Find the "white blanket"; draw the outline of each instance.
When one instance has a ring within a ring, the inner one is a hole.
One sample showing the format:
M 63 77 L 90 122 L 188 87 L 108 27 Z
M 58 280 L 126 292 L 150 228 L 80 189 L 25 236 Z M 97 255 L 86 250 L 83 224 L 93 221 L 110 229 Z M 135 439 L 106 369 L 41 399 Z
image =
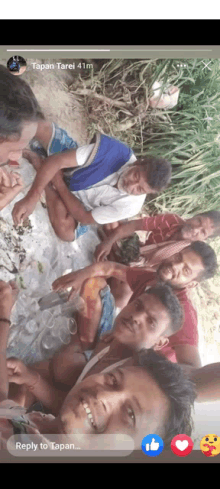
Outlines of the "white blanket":
M 62 242 L 55 234 L 49 220 L 47 211 L 39 201 L 33 213 L 29 218 L 30 226 L 14 229 L 11 212 L 16 201 L 20 200 L 27 193 L 29 186 L 33 181 L 36 172 L 26 160 L 22 160 L 20 172 L 26 187 L 14 200 L 11 204 L 1 211 L 0 220 L 0 243 L 1 247 L 0 260 L 0 278 L 6 281 L 16 279 L 20 289 L 18 299 L 12 313 L 12 325 L 10 331 L 7 354 L 8 357 L 14 356 L 21 359 L 29 364 L 51 357 L 57 349 L 70 340 L 70 335 L 68 331 L 68 322 L 60 318 L 61 312 L 59 306 L 52 310 L 53 317 L 59 316 L 55 323 L 56 328 L 48 328 L 48 315 L 39 310 L 38 299 L 51 292 L 51 283 L 67 270 L 82 268 L 92 263 L 95 248 L 100 241 L 97 235 L 96 228 L 91 226 L 90 230 L 76 241 L 71 243 Z M 53 341 L 47 338 L 53 334 Z M 46 344 L 51 346 L 46 348 Z

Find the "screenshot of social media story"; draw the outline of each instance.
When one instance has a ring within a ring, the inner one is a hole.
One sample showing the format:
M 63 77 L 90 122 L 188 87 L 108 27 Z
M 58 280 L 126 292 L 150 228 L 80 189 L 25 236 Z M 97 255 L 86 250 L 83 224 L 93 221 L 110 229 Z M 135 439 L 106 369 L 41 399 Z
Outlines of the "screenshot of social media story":
M 220 251 L 220 59 L 204 51 L 202 58 L 196 51 L 178 52 L 171 57 L 147 52 L 125 55 L 106 49 L 83 52 L 29 52 L 15 47 L 2 52 L 0 63 L 0 321 L 0 449 L 10 460 L 36 462 L 46 458 L 61 463 L 66 460 L 111 461 L 174 462 L 202 461 L 220 460 L 220 276 L 218 266 Z

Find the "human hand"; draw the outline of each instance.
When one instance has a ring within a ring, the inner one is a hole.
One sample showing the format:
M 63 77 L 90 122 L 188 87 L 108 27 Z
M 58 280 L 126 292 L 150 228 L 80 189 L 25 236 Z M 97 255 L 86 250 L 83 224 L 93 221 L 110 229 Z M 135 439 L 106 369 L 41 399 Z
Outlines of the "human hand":
M 33 212 L 36 205 L 35 201 L 26 196 L 26 197 L 22 199 L 15 204 L 12 212 L 12 216 L 15 226 L 19 225 L 20 224 Z
M 6 361 L 7 365 L 7 367 L 8 379 L 9 383 L 24 384 L 31 386 L 36 380 L 36 372 L 33 371 L 28 368 L 21 360 L 15 358 L 11 358 Z
M 96 248 L 94 255 L 97 262 L 103 261 L 106 260 L 108 255 L 110 254 L 112 246 L 111 242 L 108 242 L 104 241 L 104 242 L 99 244 Z
M 79 294 L 83 283 L 87 278 L 85 274 L 84 270 L 79 270 L 75 272 L 72 272 L 61 277 L 60 277 L 53 282 L 52 287 L 55 292 L 60 292 L 64 290 L 72 289 L 69 295 L 68 300 L 70 300 L 74 298 L 77 294 Z
M 23 183 L 21 178 L 19 174 L 15 172 L 8 172 L 6 169 L 0 168 L 0 210 L 1 210 L 13 200 L 16 195 L 20 192 L 23 186 Z
M 12 281 L 8 283 L 0 280 L 0 315 L 2 318 L 9 319 L 10 317 L 11 311 L 16 300 L 18 292 L 18 288 L 16 283 Z

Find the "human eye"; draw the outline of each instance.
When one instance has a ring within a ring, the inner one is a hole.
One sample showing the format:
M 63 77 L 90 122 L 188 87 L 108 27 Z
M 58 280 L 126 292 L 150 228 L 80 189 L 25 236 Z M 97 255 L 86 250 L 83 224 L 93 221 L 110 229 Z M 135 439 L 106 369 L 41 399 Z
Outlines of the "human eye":
M 148 315 L 147 321 L 148 325 L 152 331 L 153 329 L 154 331 L 156 324 L 153 318 L 149 316 Z
M 106 378 L 107 384 L 114 387 L 118 387 L 119 385 L 118 381 L 116 377 L 113 373 L 110 372 L 106 374 Z
M 130 402 L 126 402 L 123 406 L 123 419 L 125 423 L 128 427 L 133 429 L 135 427 L 136 423 L 136 419 L 135 415 L 134 410 L 131 405 Z
M 132 406 L 127 406 L 127 414 L 129 419 L 129 423 L 131 423 L 134 428 L 136 421 L 136 420 L 135 416 L 134 411 L 131 407 Z
M 140 308 L 142 306 L 142 302 L 138 299 L 137 300 L 136 298 L 135 303 L 136 310 Z

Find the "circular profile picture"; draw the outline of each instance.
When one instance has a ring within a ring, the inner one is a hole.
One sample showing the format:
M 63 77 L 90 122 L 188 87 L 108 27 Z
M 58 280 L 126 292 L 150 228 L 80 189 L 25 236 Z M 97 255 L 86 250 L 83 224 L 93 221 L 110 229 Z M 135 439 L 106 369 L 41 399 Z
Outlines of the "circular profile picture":
M 24 58 L 20 56 L 17 55 L 12 57 L 7 61 L 7 67 L 10 72 L 15 75 L 20 75 L 24 73 L 26 69 L 27 65 L 27 64 Z

